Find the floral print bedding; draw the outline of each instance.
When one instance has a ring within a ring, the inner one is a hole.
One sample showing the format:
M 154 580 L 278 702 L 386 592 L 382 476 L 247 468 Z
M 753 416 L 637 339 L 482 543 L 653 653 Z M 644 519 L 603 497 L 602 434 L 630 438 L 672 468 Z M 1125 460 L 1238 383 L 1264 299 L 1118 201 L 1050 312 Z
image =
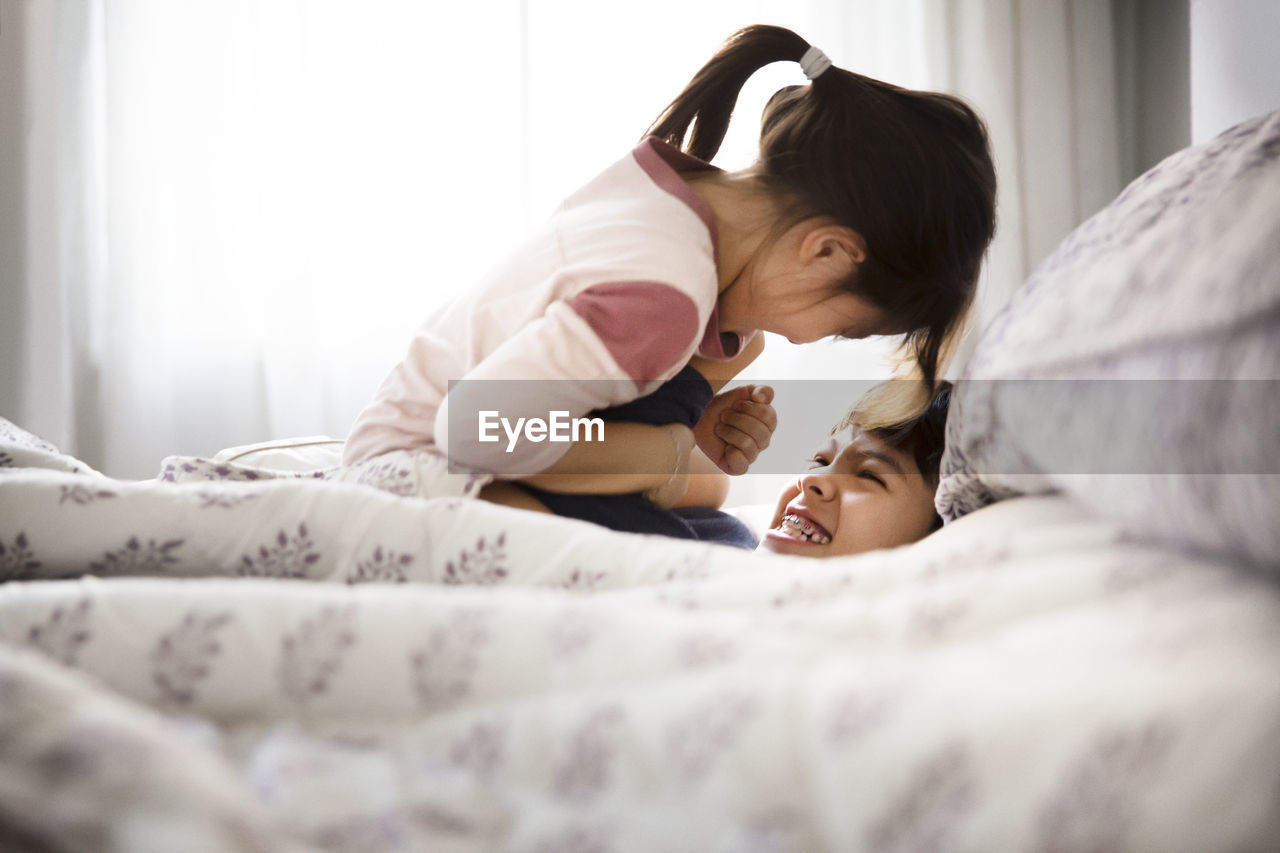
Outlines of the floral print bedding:
M 1022 497 L 987 506 L 908 548 L 820 562 L 605 531 L 587 524 L 492 506 L 466 497 L 413 498 L 338 477 L 207 479 L 199 463 L 193 480 L 126 482 L 106 478 L 5 421 L 0 428 L 0 842 L 21 849 L 237 851 L 374 851 L 1263 850 L 1280 834 L 1280 591 L 1253 571 L 1134 540 L 1058 496 Z

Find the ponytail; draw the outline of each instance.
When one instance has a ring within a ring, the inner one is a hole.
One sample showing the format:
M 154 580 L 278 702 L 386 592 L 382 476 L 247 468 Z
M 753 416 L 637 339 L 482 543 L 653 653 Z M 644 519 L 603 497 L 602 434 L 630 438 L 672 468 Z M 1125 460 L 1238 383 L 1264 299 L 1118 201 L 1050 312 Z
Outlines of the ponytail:
M 863 236 L 868 254 L 845 286 L 882 309 L 891 327 L 905 330 L 905 342 L 929 388 L 933 387 L 940 366 L 972 303 L 981 262 L 995 230 L 996 181 L 986 126 L 965 102 L 949 95 L 904 89 L 832 66 L 816 76 L 809 85 L 784 87 L 772 96 L 763 113 L 757 170 L 761 179 L 776 193 L 790 225 L 815 216 L 829 216 Z M 742 87 L 753 73 L 775 61 L 801 62 L 811 45 L 797 34 L 781 27 L 757 25 L 736 32 L 651 125 L 648 133 L 708 162 L 719 150 Z
M 799 61 L 809 47 L 807 42 L 792 31 L 778 27 L 759 25 L 740 30 L 729 38 L 717 53 L 695 76 L 652 125 L 646 135 L 657 137 L 704 161 L 712 160 L 722 144 L 741 89 L 754 73 L 769 64 L 781 61 Z M 692 135 L 685 144 L 692 124 Z

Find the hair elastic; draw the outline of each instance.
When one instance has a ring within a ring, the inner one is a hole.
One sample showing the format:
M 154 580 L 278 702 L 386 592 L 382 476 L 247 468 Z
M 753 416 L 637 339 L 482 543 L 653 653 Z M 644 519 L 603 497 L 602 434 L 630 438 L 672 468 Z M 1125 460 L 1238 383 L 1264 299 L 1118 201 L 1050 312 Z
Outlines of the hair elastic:
M 823 51 L 811 45 L 802 56 L 799 62 L 806 77 L 810 80 L 814 80 L 832 66 L 832 62 Z

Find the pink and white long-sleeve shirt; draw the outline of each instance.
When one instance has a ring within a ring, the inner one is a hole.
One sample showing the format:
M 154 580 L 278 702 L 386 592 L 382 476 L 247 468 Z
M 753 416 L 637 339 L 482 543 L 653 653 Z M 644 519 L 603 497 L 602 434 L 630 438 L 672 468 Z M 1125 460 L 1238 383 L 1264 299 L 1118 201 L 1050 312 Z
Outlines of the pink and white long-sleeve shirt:
M 716 228 L 712 212 L 677 173 L 716 168 L 652 137 L 563 202 L 546 226 L 483 280 L 433 315 L 414 336 L 405 359 L 392 370 L 356 422 L 347 440 L 344 461 L 351 464 L 397 449 L 434 448 L 459 463 L 510 478 L 542 471 L 567 451 L 567 443 L 525 442 L 512 453 L 503 444 L 479 443 L 474 416 L 479 407 L 496 407 L 503 417 L 547 417 L 550 411 L 566 411 L 572 418 L 643 396 L 677 373 L 695 353 L 713 359 L 732 358 L 744 342 L 738 335 L 720 333 L 717 321 Z

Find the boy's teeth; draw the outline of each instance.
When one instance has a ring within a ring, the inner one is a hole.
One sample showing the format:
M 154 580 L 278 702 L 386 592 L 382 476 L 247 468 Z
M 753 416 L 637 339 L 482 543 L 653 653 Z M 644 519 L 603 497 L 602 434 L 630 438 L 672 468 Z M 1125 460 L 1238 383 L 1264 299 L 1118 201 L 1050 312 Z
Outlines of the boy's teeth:
M 830 542 L 830 536 L 824 532 L 820 531 L 814 524 L 803 518 L 793 514 L 784 515 L 783 523 L 799 538 L 819 544 L 826 544 Z

